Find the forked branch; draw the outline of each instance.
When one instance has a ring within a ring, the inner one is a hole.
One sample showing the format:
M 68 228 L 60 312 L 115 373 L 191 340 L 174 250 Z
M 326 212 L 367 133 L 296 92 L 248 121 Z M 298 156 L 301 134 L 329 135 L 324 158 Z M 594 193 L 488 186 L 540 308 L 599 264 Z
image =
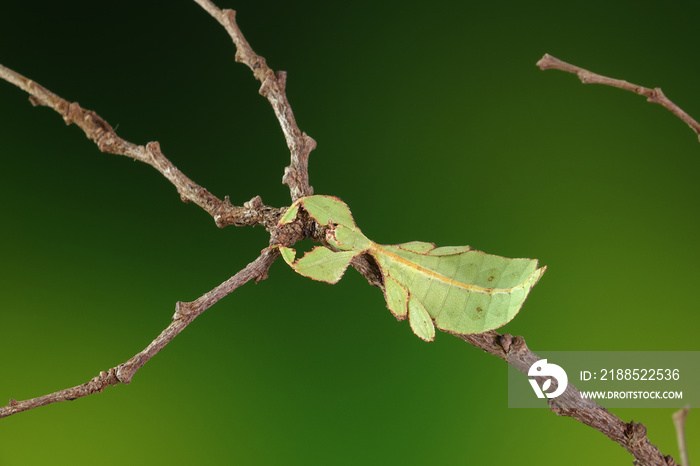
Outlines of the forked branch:
M 577 66 L 565 62 L 546 53 L 536 64 L 542 70 L 555 69 L 565 71 L 577 75 L 580 80 L 583 84 L 601 84 L 619 88 L 630 91 L 642 96 L 647 97 L 648 102 L 660 104 L 686 123 L 696 134 L 700 139 L 700 124 L 683 110 L 665 96 L 660 88 L 651 89 L 622 80 L 611 78 L 597 74 Z
M 221 200 L 183 174 L 163 155 L 158 142 L 137 145 L 120 138 L 109 124 L 95 112 L 81 108 L 78 104 L 69 102 L 35 82 L 0 64 L 0 77 L 27 92 L 33 105 L 50 107 L 63 116 L 67 124 L 73 123 L 82 129 L 88 138 L 95 142 L 101 151 L 126 156 L 153 166 L 175 186 L 183 201 L 196 203 L 212 216 L 219 227 L 230 225 L 242 226 L 262 224 L 271 233 L 273 240 L 297 241 L 304 233 L 296 231 L 279 231 L 276 227 L 278 218 L 284 210 L 265 206 L 258 195 L 240 207 L 232 205 L 227 197 Z M 130 382 L 135 372 L 156 354 L 186 327 L 192 320 L 232 291 L 253 278 L 257 281 L 267 277 L 267 271 L 279 254 L 278 249 L 265 249 L 259 258 L 225 282 L 196 300 L 188 303 L 178 302 L 172 323 L 145 349 L 124 363 L 101 373 L 89 382 L 37 398 L 21 401 L 10 400 L 9 406 L 0 408 L 0 418 L 48 404 L 74 399 L 100 392 L 107 386 Z M 282 127 L 291 152 L 291 164 L 285 172 L 284 182 L 289 185 L 293 199 L 311 194 L 312 190 L 308 182 L 308 154 L 315 146 L 315 142 L 298 128 L 285 93 L 285 72 L 276 74 L 265 64 L 265 60 L 254 53 L 235 23 L 235 12 L 228 10 L 220 11 L 213 3 L 205 1 L 199 3 L 225 26 L 231 35 L 238 50 L 236 59 L 247 64 L 263 84 L 260 91 L 270 101 Z

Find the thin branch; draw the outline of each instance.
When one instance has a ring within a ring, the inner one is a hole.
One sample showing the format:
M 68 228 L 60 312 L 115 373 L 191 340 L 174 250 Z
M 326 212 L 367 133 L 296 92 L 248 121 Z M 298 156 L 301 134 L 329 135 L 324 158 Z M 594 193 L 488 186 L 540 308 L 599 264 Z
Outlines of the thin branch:
M 173 320 L 167 328 L 143 350 L 122 364 L 102 372 L 87 383 L 28 400 L 18 401 L 11 399 L 8 405 L 0 408 L 0 419 L 17 413 L 54 403 L 73 400 L 96 393 L 100 393 L 105 388 L 110 385 L 129 384 L 137 371 L 171 341 L 197 317 L 214 304 L 239 287 L 253 279 L 257 281 L 267 278 L 267 271 L 279 254 L 277 249 L 266 249 L 258 258 L 232 277 L 196 300 L 191 302 L 178 302 Z
M 681 463 L 684 466 L 690 466 L 685 437 L 685 425 L 687 416 L 690 410 L 689 406 L 686 407 L 673 413 L 673 420 L 676 431 L 679 448 Z
M 194 0 L 224 27 L 234 42 L 236 49 L 235 60 L 248 66 L 253 72 L 256 79 L 262 83 L 259 92 L 269 101 L 282 128 L 291 156 L 291 164 L 285 170 L 283 183 L 290 187 L 292 201 L 313 194 L 313 188 L 309 185 L 308 166 L 309 153 L 317 146 L 315 140 L 299 129 L 286 95 L 286 72 L 280 71 L 276 73 L 266 64 L 266 60 L 254 52 L 237 25 L 234 10 L 226 9 L 222 10 L 209 0 Z
M 641 466 L 673 466 L 677 464 L 671 456 L 664 456 L 656 446 L 651 443 L 646 435 L 646 428 L 643 424 L 632 421 L 626 423 L 592 400 L 582 398 L 577 388 L 572 384 L 568 384 L 566 391 L 557 398 L 548 400 L 551 411 L 561 416 L 568 416 L 597 430 L 626 449 L 636 459 L 635 464 Z M 502 359 L 526 375 L 530 367 L 541 358 L 528 348 L 523 337 L 490 331 L 480 334 L 454 334 L 474 346 L 481 349 Z
M 571 64 L 565 62 L 546 53 L 536 64 L 542 70 L 555 69 L 568 72 L 577 75 L 583 84 L 601 84 L 611 86 L 630 91 L 642 96 L 646 97 L 648 102 L 660 104 L 687 124 L 696 134 L 700 139 L 700 124 L 663 94 L 661 88 L 648 88 L 627 82 L 623 80 L 615 79 L 600 75 Z
M 174 185 L 184 202 L 194 202 L 212 216 L 219 227 L 230 225 L 238 226 L 263 224 L 268 230 L 274 228 L 281 211 L 264 205 L 258 196 L 242 207 L 232 205 L 227 197 L 222 201 L 186 176 L 164 156 L 158 142 L 151 142 L 145 145 L 135 145 L 119 137 L 111 126 L 95 112 L 81 108 L 77 102 L 70 103 L 37 83 L 0 64 L 0 77 L 30 94 L 30 101 L 33 105 L 50 107 L 62 116 L 67 125 L 73 123 L 83 130 L 87 137 L 97 144 L 100 151 L 129 157 L 148 164 L 155 168 Z

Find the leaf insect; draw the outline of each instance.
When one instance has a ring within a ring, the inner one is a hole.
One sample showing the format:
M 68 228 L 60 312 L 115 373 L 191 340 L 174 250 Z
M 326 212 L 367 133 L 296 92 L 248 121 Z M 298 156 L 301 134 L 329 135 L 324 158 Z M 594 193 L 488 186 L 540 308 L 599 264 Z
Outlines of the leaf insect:
M 416 335 L 427 342 L 435 339 L 435 328 L 448 332 L 462 334 L 480 333 L 501 327 L 514 318 L 521 308 L 530 291 L 547 268 L 538 268 L 538 261 L 534 259 L 511 259 L 489 254 L 463 246 L 436 247 L 433 243 L 415 241 L 394 245 L 379 245 L 365 237 L 355 223 L 347 205 L 337 197 L 316 195 L 299 199 L 282 215 L 278 227 L 292 222 L 299 216 L 299 209 L 305 210 L 319 225 L 326 226 L 326 240 L 329 246 L 317 246 L 298 260 L 294 249 L 279 245 L 282 257 L 298 274 L 335 285 L 342 277 L 350 263 L 358 255 L 369 254 L 376 261 L 384 280 L 384 294 L 388 309 L 400 321 L 408 317 L 411 328 Z

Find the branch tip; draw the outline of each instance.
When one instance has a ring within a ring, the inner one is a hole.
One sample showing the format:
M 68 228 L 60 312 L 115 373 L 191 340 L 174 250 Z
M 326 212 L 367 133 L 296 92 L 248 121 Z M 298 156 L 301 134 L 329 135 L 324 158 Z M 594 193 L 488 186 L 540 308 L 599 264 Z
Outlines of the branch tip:
M 306 136 L 298 127 L 293 112 L 286 95 L 287 74 L 281 71 L 276 74 L 267 64 L 263 57 L 255 53 L 239 28 L 236 21 L 236 15 L 234 10 L 221 10 L 209 0 L 194 0 L 224 27 L 234 43 L 236 50 L 234 57 L 236 61 L 244 64 L 252 70 L 255 78 L 261 83 L 259 91 L 270 103 L 283 131 L 291 157 L 290 169 L 294 172 L 291 176 L 284 175 L 285 184 L 289 185 L 292 201 L 313 194 L 308 179 L 308 154 L 316 146 L 305 140 Z
M 700 124 L 694 119 L 669 99 L 668 99 L 659 87 L 652 89 L 637 85 L 624 80 L 616 79 L 597 74 L 577 66 L 565 62 L 546 53 L 536 64 L 541 70 L 556 69 L 574 74 L 585 84 L 601 84 L 619 88 L 646 97 L 648 102 L 659 104 L 665 108 L 687 124 L 698 136 L 700 141 Z
M 682 466 L 689 466 L 689 457 L 687 449 L 685 430 L 685 425 L 687 416 L 690 410 L 690 406 L 686 406 L 686 407 L 675 412 L 672 416 L 676 433 L 677 440 Z

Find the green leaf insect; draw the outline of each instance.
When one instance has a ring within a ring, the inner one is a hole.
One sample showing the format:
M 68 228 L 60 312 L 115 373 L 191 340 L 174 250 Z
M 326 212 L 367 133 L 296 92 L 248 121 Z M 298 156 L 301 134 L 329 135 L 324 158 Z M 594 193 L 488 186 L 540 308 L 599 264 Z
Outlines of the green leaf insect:
M 330 247 L 318 246 L 297 260 L 295 249 L 279 246 L 282 257 L 294 270 L 303 276 L 333 284 L 340 280 L 351 261 L 359 255 L 368 254 L 376 261 L 384 280 L 384 293 L 388 308 L 398 320 L 408 319 L 413 332 L 424 341 L 433 341 L 436 327 L 447 332 L 462 334 L 480 333 L 501 327 L 514 318 L 530 291 L 545 271 L 546 267 L 538 268 L 538 261 L 533 259 L 510 259 L 474 250 L 467 246 L 437 247 L 431 243 L 415 241 L 396 245 L 379 245 L 365 237 L 355 223 L 347 205 L 337 197 L 316 195 L 298 199 L 280 219 L 279 226 L 294 222 L 302 209 L 321 226 L 327 226 L 326 240 Z

